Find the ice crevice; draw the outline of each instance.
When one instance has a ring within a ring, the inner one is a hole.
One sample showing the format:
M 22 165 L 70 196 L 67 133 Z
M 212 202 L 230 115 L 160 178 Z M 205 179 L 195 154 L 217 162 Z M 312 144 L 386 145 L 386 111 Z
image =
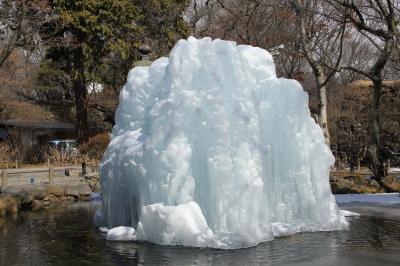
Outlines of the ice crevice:
M 275 237 L 305 231 L 335 230 L 347 228 L 348 223 L 336 203 L 329 186 L 329 169 L 335 160 L 324 140 L 322 131 L 311 117 L 308 106 L 308 96 L 297 81 L 277 78 L 272 56 L 263 49 L 210 38 L 196 39 L 192 37 L 177 43 L 168 57 L 158 59 L 148 67 L 136 67 L 129 72 L 127 82 L 120 94 L 120 101 L 110 142 L 103 159 L 100 170 L 102 186 L 102 210 L 96 214 L 96 223 L 100 226 L 120 229 L 107 232 L 118 240 L 124 240 L 119 233 L 126 231 L 130 240 L 142 240 L 164 245 L 178 245 L 221 248 L 239 248 L 252 246 Z

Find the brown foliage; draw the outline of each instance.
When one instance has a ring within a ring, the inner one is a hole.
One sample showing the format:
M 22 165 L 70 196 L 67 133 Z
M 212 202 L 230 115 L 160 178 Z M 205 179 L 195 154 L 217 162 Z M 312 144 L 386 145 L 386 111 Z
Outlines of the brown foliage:
M 91 138 L 89 140 L 86 144 L 82 145 L 79 149 L 81 153 L 86 155 L 89 159 L 100 160 L 102 157 L 110 141 L 110 137 L 108 133 L 100 133 L 102 134 L 98 134 Z
M 27 101 L 21 95 L 25 94 L 29 95 L 34 92 L 34 81 L 36 69 L 35 68 L 36 66 L 22 50 L 14 50 L 2 68 L 0 68 L 0 120 L 47 120 L 52 117 L 44 108 Z
M 0 142 L 0 162 L 6 162 L 10 161 L 15 157 L 16 153 L 14 149 L 8 144 L 4 142 Z
M 0 216 L 10 215 L 15 214 L 18 212 L 18 203 L 16 199 L 12 197 L 7 196 L 5 197 L 0 197 Z

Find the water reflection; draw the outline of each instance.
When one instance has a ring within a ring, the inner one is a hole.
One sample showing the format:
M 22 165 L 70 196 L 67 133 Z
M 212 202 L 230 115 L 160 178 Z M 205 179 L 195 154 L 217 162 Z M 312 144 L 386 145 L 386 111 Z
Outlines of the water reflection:
M 400 251 L 400 221 L 395 221 L 385 220 L 381 218 L 364 216 L 366 217 L 351 218 L 351 229 L 347 231 L 304 233 L 277 239 L 271 242 L 263 243 L 251 248 L 236 250 L 224 250 L 202 249 L 160 246 L 148 243 L 115 243 L 111 242 L 107 245 L 115 254 L 119 254 L 118 260 L 123 260 L 127 258 L 134 258 L 138 264 L 159 265 L 159 264 L 184 265 L 234 265 L 243 263 L 254 265 L 268 265 L 292 263 L 302 261 L 310 261 L 322 257 L 336 254 L 348 250 L 362 250 L 367 252 L 373 250 L 391 250 Z
M 103 235 L 93 226 L 92 218 L 99 205 L 87 204 L 76 204 L 53 210 L 44 211 L 40 213 L 27 213 L 7 219 L 0 219 L 0 265 L 52 265 L 56 264 L 71 265 L 78 263 L 82 265 L 98 264 L 104 265 L 253 265 L 301 264 L 310 265 L 317 265 L 327 258 L 334 258 L 334 261 L 343 257 L 358 260 L 358 256 L 368 257 L 357 253 L 361 251 L 381 261 L 399 262 L 400 256 L 400 221 L 391 219 L 365 215 L 351 220 L 350 230 L 346 231 L 306 233 L 280 238 L 270 242 L 260 244 L 251 248 L 235 250 L 223 250 L 160 246 L 148 243 L 128 243 L 106 242 Z M 387 251 L 395 254 L 388 256 Z
M 346 238 L 346 234 L 339 234 L 334 237 L 332 234 L 327 234 L 318 238 L 314 237 L 313 234 L 303 234 L 295 236 L 282 238 L 272 242 L 264 243 L 251 248 L 235 250 L 221 250 L 190 248 L 176 247 L 166 247 L 145 243 L 108 243 L 108 247 L 112 250 L 114 254 L 119 254 L 115 258 L 119 261 L 127 262 L 128 258 L 134 260 L 140 265 L 163 265 L 167 264 L 176 265 L 235 265 L 240 264 L 263 265 L 271 265 L 279 263 L 283 263 L 299 261 L 308 259 L 308 260 L 334 252 L 338 246 L 338 238 L 344 242 Z

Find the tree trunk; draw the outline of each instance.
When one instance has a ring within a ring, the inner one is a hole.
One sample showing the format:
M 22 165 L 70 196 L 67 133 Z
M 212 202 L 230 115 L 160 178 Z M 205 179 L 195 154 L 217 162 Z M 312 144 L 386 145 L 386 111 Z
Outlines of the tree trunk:
M 326 77 L 323 70 L 319 66 L 314 72 L 314 73 L 316 77 L 317 86 L 318 102 L 318 123 L 320 126 L 323 132 L 325 138 L 325 142 L 329 147 L 330 145 L 330 135 L 328 127 L 327 107 L 327 103 L 326 84 L 325 86 L 326 81 Z
M 379 153 L 380 149 L 380 111 L 381 97 L 382 81 L 379 77 L 373 80 L 373 102 L 371 110 L 371 115 L 370 138 L 370 144 L 368 148 L 369 167 L 377 181 L 382 179 L 384 176 L 384 167 L 383 162 L 380 157 L 381 157 Z
M 382 79 L 379 77 L 373 79 L 373 102 L 371 112 L 371 119 L 370 140 L 370 144 L 368 148 L 369 168 L 373 174 L 374 178 L 381 187 L 387 192 L 395 192 L 395 190 L 391 188 L 384 183 L 382 179 L 386 175 L 384 165 L 384 159 L 381 154 L 382 148 L 380 142 L 380 109 L 382 93 Z
M 87 93 L 85 81 L 85 77 L 84 58 L 82 47 L 78 47 L 73 52 L 73 69 L 72 76 L 73 86 L 75 97 L 76 119 L 76 126 L 78 142 L 80 144 L 86 143 L 88 139 L 88 114 L 87 97 Z

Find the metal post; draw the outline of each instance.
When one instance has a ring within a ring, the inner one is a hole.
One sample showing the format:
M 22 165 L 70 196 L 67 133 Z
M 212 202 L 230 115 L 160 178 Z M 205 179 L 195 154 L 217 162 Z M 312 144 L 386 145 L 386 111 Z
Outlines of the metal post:
M 18 159 L 16 159 L 15 162 L 15 168 L 18 169 L 19 168 Z

